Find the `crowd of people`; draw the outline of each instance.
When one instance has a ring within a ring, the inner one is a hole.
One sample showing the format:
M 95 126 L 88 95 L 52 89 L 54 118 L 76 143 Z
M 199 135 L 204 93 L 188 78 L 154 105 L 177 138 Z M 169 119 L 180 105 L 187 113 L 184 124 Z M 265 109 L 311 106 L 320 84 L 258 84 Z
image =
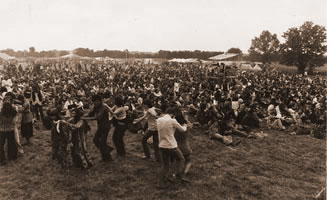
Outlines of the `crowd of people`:
M 196 127 L 211 139 L 218 140 L 227 145 L 237 145 L 240 141 L 234 135 L 251 139 L 258 137 L 254 133 L 260 128 L 277 129 L 293 135 L 310 134 L 317 138 L 324 138 L 326 134 L 326 105 L 327 81 L 318 76 L 311 77 L 303 75 L 283 73 L 267 68 L 258 72 L 239 72 L 236 77 L 230 78 L 219 76 L 219 64 L 215 69 L 198 64 L 162 64 L 156 65 L 146 64 L 111 63 L 93 62 L 85 63 L 78 61 L 39 61 L 30 63 L 26 68 L 16 63 L 6 63 L 1 77 L 0 148 L 0 165 L 6 165 L 4 146 L 7 140 L 8 161 L 17 159 L 17 152 L 23 153 L 23 148 L 20 142 L 19 129 L 27 144 L 31 143 L 35 122 L 40 121 L 46 128 L 51 129 L 52 157 L 65 167 L 91 168 L 94 164 L 87 150 L 86 140 L 91 129 L 88 120 L 97 120 L 97 127 L 92 141 L 99 150 L 103 161 L 108 162 L 113 160 L 112 151 L 116 149 L 118 158 L 124 159 L 126 152 L 124 140 L 125 131 L 145 131 L 141 142 L 144 152 L 144 159 L 152 159 L 147 140 L 152 136 L 155 161 L 163 163 L 158 185 L 165 188 L 171 180 L 169 173 L 170 164 L 174 162 L 178 166 L 174 176 L 184 182 L 189 182 L 185 177 L 191 166 L 191 158 L 192 150 L 188 140 L 189 130 Z M 114 128 L 112 139 L 114 147 L 107 144 L 108 135 L 111 128 Z M 21 121 L 17 121 L 20 113 Z

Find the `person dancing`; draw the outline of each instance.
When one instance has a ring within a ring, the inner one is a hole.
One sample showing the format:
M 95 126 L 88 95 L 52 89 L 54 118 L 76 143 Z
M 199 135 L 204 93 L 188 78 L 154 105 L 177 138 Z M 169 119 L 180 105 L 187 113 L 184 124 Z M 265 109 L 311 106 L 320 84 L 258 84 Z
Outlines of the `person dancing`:
M 0 114 L 0 165 L 2 166 L 6 164 L 5 160 L 4 147 L 4 146 L 7 140 L 7 148 L 8 160 L 16 160 L 17 158 L 17 153 L 18 149 L 16 144 L 15 133 L 15 129 L 17 129 L 17 112 L 13 107 L 10 101 L 10 98 L 4 98 L 3 103 L 3 105 Z
M 167 181 L 171 181 L 168 177 L 169 170 L 170 166 L 170 160 L 172 157 L 176 161 L 177 167 L 177 172 L 176 177 L 183 182 L 190 182 L 184 178 L 184 167 L 185 159 L 180 149 L 178 148 L 176 139 L 174 138 L 175 128 L 184 133 L 187 129 L 187 125 L 185 123 L 182 127 L 176 120 L 172 118 L 176 114 L 175 109 L 169 107 L 166 112 L 167 105 L 166 107 L 163 103 L 162 107 L 162 111 L 164 114 L 162 117 L 158 118 L 157 123 L 158 132 L 159 140 L 159 147 L 161 155 L 162 161 L 162 166 L 161 171 L 159 177 L 158 188 L 168 188 Z
M 76 104 L 73 104 L 68 107 L 70 114 L 72 118 L 67 121 L 68 122 L 61 120 L 60 123 L 63 123 L 67 125 L 71 131 L 71 142 L 72 144 L 71 153 L 73 165 L 78 168 L 82 168 L 85 169 L 90 168 L 94 165 L 92 159 L 89 154 L 87 150 L 86 143 L 86 136 L 87 134 L 91 129 L 87 122 L 86 121 L 81 119 L 82 114 L 83 116 L 83 111 L 80 107 L 79 109 Z
M 143 117 L 137 119 L 132 123 L 138 123 L 136 122 L 140 121 L 144 119 L 147 119 L 148 127 L 148 129 L 146 130 L 144 135 L 142 139 L 142 144 L 144 151 L 144 157 L 142 158 L 149 159 L 150 159 L 150 152 L 147 141 L 150 137 L 153 137 L 153 145 L 155 156 L 155 160 L 159 162 L 160 162 L 161 158 L 160 159 L 159 143 L 157 127 L 157 123 L 156 121 L 159 115 L 158 114 L 155 107 L 152 106 L 152 102 L 149 100 L 145 100 L 144 105 L 147 106 L 148 109 L 146 113 Z
M 116 96 L 118 97 L 115 97 L 115 105 L 111 108 L 109 108 L 109 112 L 113 115 L 114 119 L 113 118 L 114 122 L 115 129 L 113 135 L 113 141 L 118 155 L 123 157 L 127 154 L 126 153 L 125 147 L 123 139 L 125 132 L 128 128 L 127 119 L 127 112 L 130 108 L 128 106 L 124 106 L 123 100 L 120 96 Z
M 19 112 L 23 113 L 22 114 L 21 125 L 21 133 L 22 137 L 26 138 L 26 144 L 29 145 L 30 143 L 30 139 L 33 135 L 33 116 L 31 112 L 31 108 L 29 100 L 31 96 L 31 93 L 25 90 L 24 95 L 19 95 L 18 100 L 21 102 L 22 106 L 23 107 L 19 108 Z
M 109 162 L 107 161 L 112 161 L 111 152 L 113 148 L 107 144 L 107 140 L 109 132 L 111 125 L 109 121 L 109 118 L 108 113 L 110 109 L 108 106 L 103 103 L 103 99 L 101 95 L 95 95 L 92 97 L 92 101 L 94 105 L 93 109 L 87 116 L 83 117 L 81 117 L 81 119 L 90 120 L 97 120 L 97 129 L 93 138 L 93 141 L 97 148 L 101 151 L 102 161 Z

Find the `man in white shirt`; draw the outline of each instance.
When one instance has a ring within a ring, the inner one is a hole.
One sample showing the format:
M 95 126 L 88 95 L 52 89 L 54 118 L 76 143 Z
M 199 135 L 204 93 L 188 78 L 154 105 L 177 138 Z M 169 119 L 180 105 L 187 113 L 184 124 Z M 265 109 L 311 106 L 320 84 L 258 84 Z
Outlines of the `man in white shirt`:
M 188 182 L 183 176 L 184 162 L 185 160 L 183 155 L 177 145 L 177 142 L 174 136 L 175 130 L 176 128 L 182 132 L 184 132 L 188 129 L 186 125 L 180 125 L 176 120 L 172 118 L 174 116 L 175 110 L 172 108 L 168 108 L 166 113 L 168 113 L 157 119 L 157 126 L 159 141 L 159 147 L 161 155 L 162 163 L 162 167 L 159 178 L 159 188 L 164 188 L 168 187 L 166 180 L 171 180 L 167 176 L 169 171 L 170 163 L 170 158 L 172 157 L 176 160 L 177 164 L 177 170 L 176 178 L 180 179 L 181 181 Z M 167 106 L 162 106 L 162 112 L 165 113 L 165 107 Z

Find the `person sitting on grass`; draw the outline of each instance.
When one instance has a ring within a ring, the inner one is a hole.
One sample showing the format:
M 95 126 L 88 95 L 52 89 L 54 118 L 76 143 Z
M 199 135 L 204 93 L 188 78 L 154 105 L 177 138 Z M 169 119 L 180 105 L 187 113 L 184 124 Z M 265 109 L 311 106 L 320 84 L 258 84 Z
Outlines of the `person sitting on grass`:
M 275 128 L 279 128 L 281 130 L 285 130 L 286 128 L 282 123 L 282 116 L 279 108 L 279 104 L 275 98 L 272 98 L 271 103 L 268 107 L 268 114 L 267 121 L 268 129 Z
M 218 119 L 211 121 L 209 129 L 209 139 L 217 140 L 220 141 L 226 145 L 230 145 L 234 146 L 238 145 L 241 141 L 233 138 L 231 135 L 223 135 L 219 133 L 221 133 L 220 128 L 220 127 Z
M 201 103 L 200 106 L 199 110 L 197 111 L 196 118 L 197 122 L 199 122 L 201 126 L 207 125 L 205 124 L 208 122 L 206 118 L 207 115 L 206 110 L 206 105 L 205 103 Z
M 234 135 L 242 137 L 250 138 L 254 138 L 256 137 L 244 131 L 240 130 L 238 126 L 236 124 L 234 119 L 233 118 L 233 113 L 231 112 L 225 114 L 223 119 L 220 124 L 220 133 L 223 135 Z
M 260 123 L 261 121 L 257 115 L 256 110 L 256 104 L 251 104 L 246 110 L 246 111 L 241 123 L 243 127 L 246 127 L 250 129 L 255 129 L 260 127 Z

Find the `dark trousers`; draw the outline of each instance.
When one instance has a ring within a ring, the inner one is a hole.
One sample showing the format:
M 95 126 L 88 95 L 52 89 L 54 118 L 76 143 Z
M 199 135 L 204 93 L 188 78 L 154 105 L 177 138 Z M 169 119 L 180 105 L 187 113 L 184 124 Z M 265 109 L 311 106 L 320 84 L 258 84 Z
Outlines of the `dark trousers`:
M 93 138 L 93 141 L 96 146 L 100 151 L 102 156 L 102 159 L 105 160 L 111 159 L 111 157 L 110 153 L 112 149 L 107 143 L 108 133 L 109 135 L 110 126 L 108 127 L 98 127 L 98 128 Z
M 51 141 L 52 153 L 52 157 L 53 159 L 57 159 L 58 158 L 59 142 L 59 134 L 56 129 L 56 125 L 54 124 L 52 125 L 51 134 Z
M 177 166 L 177 175 L 181 176 L 183 175 L 184 165 L 185 160 L 183 155 L 179 148 L 168 149 L 166 148 L 160 148 L 161 157 L 162 161 L 162 166 L 161 171 L 159 177 L 159 182 L 164 181 L 165 177 L 167 177 L 169 171 L 170 163 L 170 158 L 173 157 L 176 162 Z
M 21 133 L 22 137 L 25 137 L 27 139 L 31 138 L 33 135 L 33 126 L 32 122 L 28 123 L 21 123 Z
M 120 124 L 120 122 L 118 122 L 115 127 L 115 129 L 113 135 L 113 141 L 116 148 L 117 152 L 118 155 L 123 156 L 127 153 L 126 152 L 123 139 L 126 129 L 127 131 L 127 127 L 124 123 Z
M 8 160 L 16 160 L 17 158 L 17 150 L 18 152 L 17 146 L 15 140 L 14 130 L 9 132 L 0 132 L 0 162 L 2 163 L 5 161 L 4 146 L 7 140 L 7 144 L 8 150 L 7 148 Z
M 42 105 L 36 104 L 34 105 L 33 106 L 33 112 L 37 120 L 41 119 L 40 118 L 40 116 L 43 123 L 44 119 L 43 109 Z
M 142 144 L 144 151 L 145 156 L 149 158 L 150 156 L 150 151 L 148 146 L 147 141 L 152 135 L 153 139 L 153 146 L 155 155 L 155 159 L 158 161 L 160 161 L 160 154 L 159 147 L 158 132 L 156 131 L 147 130 L 145 133 L 145 134 L 142 139 Z

